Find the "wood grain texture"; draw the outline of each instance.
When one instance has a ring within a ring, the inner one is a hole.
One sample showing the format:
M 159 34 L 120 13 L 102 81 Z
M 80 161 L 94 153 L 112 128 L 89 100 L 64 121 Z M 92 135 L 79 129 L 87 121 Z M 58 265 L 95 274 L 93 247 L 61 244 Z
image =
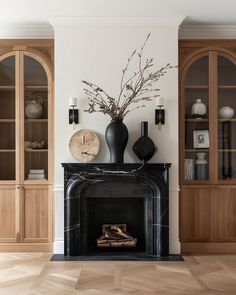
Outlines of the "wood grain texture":
M 202 188 L 194 187 L 185 187 L 181 189 L 180 204 L 180 241 L 183 242 L 200 241 L 205 242 L 210 241 L 210 236 L 211 214 L 211 189 L 207 187 L 200 187 Z
M 212 255 L 184 256 L 185 261 L 179 262 L 83 262 L 55 262 L 49 261 L 52 255 L 39 253 L 9 254 L 0 254 L 0 293 L 4 295 L 10 295 L 14 294 L 25 295 L 41 294 L 48 295 L 73 295 L 77 294 L 86 295 L 181 295 L 195 295 L 199 294 L 204 295 L 235 295 L 236 281 L 236 255 Z
M 213 205 L 214 217 L 213 221 L 214 237 L 214 241 L 219 242 L 236 242 L 236 189 L 228 188 L 229 189 L 219 187 L 213 191 Z
M 16 211 L 18 210 L 17 205 L 18 205 L 17 200 L 16 190 L 14 184 L 13 186 L 5 187 L 0 189 L 0 242 L 17 242 L 17 221 L 18 223 Z
M 25 185 L 24 188 L 23 215 L 23 222 L 21 234 L 21 241 L 24 242 L 38 242 L 36 243 L 48 242 L 48 218 L 49 220 L 48 211 L 48 189 L 47 185 L 39 188 L 33 186 L 29 186 L 31 187 Z

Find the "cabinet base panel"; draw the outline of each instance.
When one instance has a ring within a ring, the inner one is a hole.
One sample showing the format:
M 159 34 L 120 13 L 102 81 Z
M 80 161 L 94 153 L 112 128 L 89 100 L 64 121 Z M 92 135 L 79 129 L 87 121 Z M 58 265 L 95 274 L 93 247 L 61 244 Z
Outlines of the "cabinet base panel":
M 0 246 L 0 252 L 48 252 L 52 253 L 53 251 L 53 244 L 51 243 L 13 243 L 1 243 Z
M 236 254 L 236 243 L 181 243 L 181 254 Z

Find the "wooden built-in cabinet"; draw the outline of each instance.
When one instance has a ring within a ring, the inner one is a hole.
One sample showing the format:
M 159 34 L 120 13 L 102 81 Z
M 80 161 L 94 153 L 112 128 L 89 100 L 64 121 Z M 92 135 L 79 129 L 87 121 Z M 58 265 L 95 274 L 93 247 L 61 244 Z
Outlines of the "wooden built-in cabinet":
M 52 251 L 53 200 L 52 195 L 53 171 L 53 41 L 49 40 L 1 40 L 0 45 L 0 160 L 1 165 L 0 172 L 0 251 Z M 39 108 L 34 107 L 41 105 L 41 113 Z
M 236 253 L 236 132 L 236 41 L 232 40 L 201 40 L 184 40 L 179 43 L 180 64 L 179 68 L 180 78 L 180 90 L 179 103 L 180 119 L 179 123 L 180 139 L 180 238 L 182 252 L 207 253 Z M 196 114 L 193 110 L 193 104 L 199 99 L 206 107 L 206 114 Z M 234 110 L 234 114 L 226 118 L 222 112 L 222 107 L 230 107 L 230 111 Z

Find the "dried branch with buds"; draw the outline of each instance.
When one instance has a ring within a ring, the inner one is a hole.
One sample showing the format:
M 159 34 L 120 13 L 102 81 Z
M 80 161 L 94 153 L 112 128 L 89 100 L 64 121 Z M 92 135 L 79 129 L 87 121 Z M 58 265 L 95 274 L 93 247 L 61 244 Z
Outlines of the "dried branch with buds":
M 142 57 L 144 48 L 151 34 L 149 33 L 138 54 L 138 69 L 130 77 L 126 78 L 129 65 L 136 54 L 136 49 L 128 59 L 126 66 L 123 70 L 120 85 L 120 91 L 117 99 L 110 95 L 100 87 L 93 83 L 86 81 L 81 81 L 87 86 L 84 89 L 85 93 L 88 97 L 89 102 L 88 107 L 85 111 L 90 113 L 97 112 L 101 112 L 110 116 L 112 120 L 121 120 L 130 112 L 136 109 L 145 107 L 145 103 L 140 105 L 140 103 L 150 101 L 154 98 L 159 96 L 159 89 L 153 86 L 169 69 L 175 68 L 177 66 L 172 66 L 168 63 L 163 67 L 158 70 L 153 70 L 153 59 L 147 58 L 144 64 L 142 62 Z

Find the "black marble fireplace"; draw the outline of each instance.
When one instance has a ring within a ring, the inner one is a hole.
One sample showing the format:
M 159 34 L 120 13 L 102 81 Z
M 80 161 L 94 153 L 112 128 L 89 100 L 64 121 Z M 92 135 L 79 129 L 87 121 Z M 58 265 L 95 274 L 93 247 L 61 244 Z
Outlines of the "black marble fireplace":
M 105 163 L 93 164 L 63 163 L 64 171 L 64 184 L 65 188 L 64 205 L 64 255 L 68 257 L 76 256 L 79 257 L 132 257 L 136 259 L 148 257 L 165 257 L 169 255 L 169 233 L 168 198 L 169 194 L 168 183 L 168 172 L 170 164 L 119 164 Z M 118 247 L 98 248 L 96 240 L 101 234 L 103 224 L 126 224 L 128 233 L 137 239 L 137 243 L 135 247 Z

